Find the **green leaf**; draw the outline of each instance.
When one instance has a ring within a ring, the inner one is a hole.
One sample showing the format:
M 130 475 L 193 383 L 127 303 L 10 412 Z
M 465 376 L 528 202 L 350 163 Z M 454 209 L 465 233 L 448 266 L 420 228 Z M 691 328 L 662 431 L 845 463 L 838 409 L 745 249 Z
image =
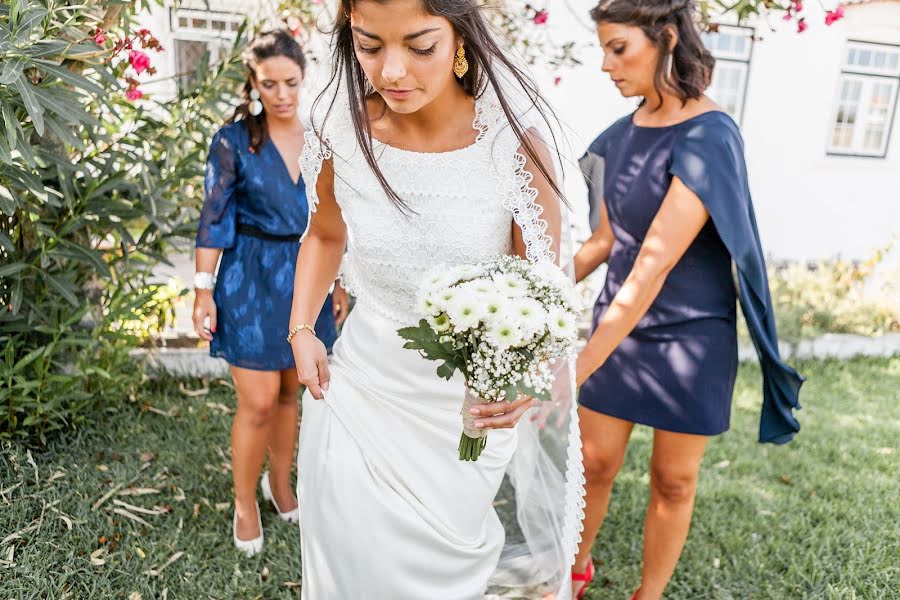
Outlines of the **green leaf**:
M 23 281 L 20 277 L 16 282 L 14 287 L 10 305 L 12 314 L 17 316 L 22 305 L 23 295 Z
M 41 356 L 45 350 L 43 346 L 30 352 L 22 358 L 15 364 L 13 368 L 13 372 L 20 372 L 32 362 Z
M 44 132 L 43 109 L 40 105 L 34 93 L 33 88 L 20 73 L 14 80 L 13 83 L 21 96 L 25 105 L 27 112 L 31 116 L 35 129 L 39 135 L 43 136 Z
M 102 255 L 98 251 L 92 250 L 65 240 L 59 240 L 59 245 L 53 250 L 53 254 L 57 254 L 70 259 L 90 264 L 96 270 L 99 275 L 109 276 L 109 265 L 102 259 Z
M 18 58 L 5 62 L 2 71 L 0 71 L 0 85 L 12 85 L 18 77 L 21 76 L 23 69 L 26 63 L 23 59 Z
M 15 274 L 20 272 L 29 267 L 29 264 L 20 262 L 17 262 L 9 264 L 0 267 L 0 277 L 8 277 Z
M 95 95 L 101 96 L 106 93 L 103 87 L 86 77 L 78 73 L 71 71 L 63 66 L 48 60 L 40 59 L 34 59 L 30 61 L 40 69 L 55 76 L 62 81 L 79 89 Z
M 12 155 L 5 136 L 0 136 L 0 162 L 8 164 L 11 164 L 13 160 Z
M 72 306 L 77 307 L 80 305 L 78 299 L 70 288 L 65 284 L 61 282 L 54 276 L 44 271 L 39 271 L 42 275 L 45 281 L 58 291 Z
M 8 188 L 0 184 L 0 213 L 11 217 L 19 206 L 18 201 Z
M 0 245 L 2 245 L 9 255 L 15 253 L 16 249 L 12 239 L 5 231 L 0 230 Z
M 7 141 L 11 151 L 16 149 L 17 133 L 21 131 L 18 121 L 15 116 L 13 107 L 5 101 L 0 108 L 4 123 Z
M 48 13 L 46 9 L 42 7 L 37 7 L 29 10 L 24 14 L 18 25 L 18 30 L 16 36 L 16 41 L 21 42 L 26 41 L 31 34 L 33 29 L 36 28 Z
M 37 88 L 33 89 L 34 93 L 43 108 L 57 114 L 72 123 L 82 123 L 96 127 L 99 127 L 99 122 L 89 113 L 85 109 L 77 95 L 70 93 L 63 93 L 67 90 L 57 87 L 48 90 Z

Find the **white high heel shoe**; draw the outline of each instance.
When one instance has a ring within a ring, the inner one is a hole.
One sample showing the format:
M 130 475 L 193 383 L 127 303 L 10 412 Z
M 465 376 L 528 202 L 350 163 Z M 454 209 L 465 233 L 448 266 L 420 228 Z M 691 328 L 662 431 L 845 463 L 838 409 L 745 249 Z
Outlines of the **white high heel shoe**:
M 257 502 L 256 506 L 259 531 L 259 537 L 249 540 L 242 540 L 238 538 L 236 529 L 237 519 L 236 510 L 233 519 L 233 541 L 236 548 L 248 557 L 254 556 L 260 553 L 263 549 L 264 537 L 261 519 L 261 514 Z
M 291 523 L 299 523 L 299 506 L 291 511 L 282 512 L 278 506 L 271 491 L 269 479 L 269 472 L 267 471 L 262 474 L 260 485 L 262 490 L 263 496 L 267 501 L 271 502 L 279 517 L 284 521 Z

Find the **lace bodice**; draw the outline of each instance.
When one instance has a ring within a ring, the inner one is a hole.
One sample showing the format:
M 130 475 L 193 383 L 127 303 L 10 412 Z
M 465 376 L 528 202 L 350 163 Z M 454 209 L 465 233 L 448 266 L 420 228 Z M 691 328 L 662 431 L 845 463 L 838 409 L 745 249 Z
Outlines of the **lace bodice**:
M 531 176 L 524 168 L 525 160 L 519 151 L 519 142 L 506 120 L 495 95 L 487 91 L 476 102 L 476 118 L 472 126 L 480 132 L 471 146 L 447 152 L 425 153 L 403 150 L 377 142 L 373 143 L 379 166 L 390 184 L 411 210 L 408 215 L 400 212 L 384 191 L 359 148 L 348 114 L 339 113 L 340 98 L 321 133 L 325 145 L 308 125 L 301 165 L 313 211 L 318 203 L 315 187 L 322 160 L 333 158 L 335 195 L 348 230 L 348 248 L 339 273 L 343 284 L 356 299 L 400 324 L 413 324 L 418 320 L 414 308 L 419 286 L 426 272 L 441 265 L 451 266 L 477 262 L 511 251 L 514 221 L 523 231 L 529 260 L 553 260 L 540 206 L 535 202 L 536 191 L 530 187 Z

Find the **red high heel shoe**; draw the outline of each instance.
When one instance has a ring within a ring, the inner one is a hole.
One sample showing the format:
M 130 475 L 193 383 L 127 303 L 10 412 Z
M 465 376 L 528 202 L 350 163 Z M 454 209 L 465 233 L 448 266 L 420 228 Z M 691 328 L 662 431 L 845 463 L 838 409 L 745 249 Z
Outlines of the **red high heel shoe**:
M 576 600 L 582 600 L 587 589 L 595 574 L 595 568 L 592 560 L 590 560 L 587 569 L 581 573 L 572 572 L 571 576 L 573 584 L 580 583 L 580 587 L 573 586 L 573 590 Z

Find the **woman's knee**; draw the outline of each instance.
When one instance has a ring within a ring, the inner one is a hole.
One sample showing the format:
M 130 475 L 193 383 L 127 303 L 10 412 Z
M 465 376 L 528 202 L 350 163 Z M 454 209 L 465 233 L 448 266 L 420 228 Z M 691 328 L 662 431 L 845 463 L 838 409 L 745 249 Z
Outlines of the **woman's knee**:
M 652 492 L 666 503 L 677 504 L 692 502 L 696 491 L 697 473 L 664 465 L 651 465 L 650 482 Z
M 277 394 L 266 394 L 239 400 L 239 411 L 244 413 L 248 422 L 255 427 L 264 427 L 270 425 L 274 417 L 278 402 L 278 398 Z
M 592 448 L 588 445 L 583 449 L 584 465 L 584 472 L 587 485 L 599 485 L 607 487 L 612 486 L 617 475 L 623 463 L 624 456 L 618 452 L 613 452 L 598 448 Z

